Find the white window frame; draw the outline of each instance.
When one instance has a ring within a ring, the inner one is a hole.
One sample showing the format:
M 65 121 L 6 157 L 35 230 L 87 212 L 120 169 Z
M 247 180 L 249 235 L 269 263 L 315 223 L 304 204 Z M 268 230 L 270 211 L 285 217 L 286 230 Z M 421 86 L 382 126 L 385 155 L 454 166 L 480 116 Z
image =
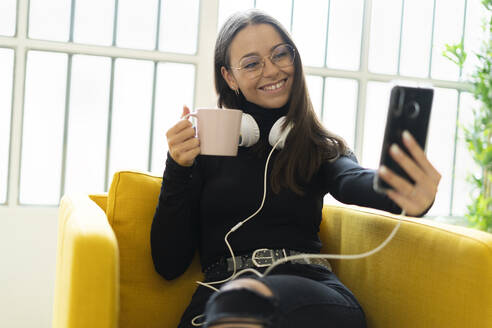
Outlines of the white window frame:
M 196 107 L 216 105 L 216 96 L 214 92 L 213 78 L 213 58 L 219 10 L 219 0 L 200 0 L 197 54 L 189 55 L 162 52 L 156 50 L 152 51 L 118 48 L 114 46 L 105 46 L 74 44 L 70 42 L 66 43 L 28 39 L 29 0 L 18 0 L 17 11 L 16 34 L 12 37 L 6 37 L 0 36 L 0 47 L 14 49 L 15 53 L 10 140 L 9 175 L 7 190 L 7 203 L 0 206 L 0 218 L 9 217 L 31 216 L 53 218 L 57 211 L 57 206 L 19 205 L 19 193 L 21 156 L 26 57 L 27 51 L 34 50 L 60 52 L 70 54 L 94 55 L 115 58 L 139 59 L 157 62 L 170 62 L 192 64 L 196 67 L 194 103 Z M 364 133 L 364 121 L 366 102 L 367 83 L 371 81 L 387 82 L 397 79 L 402 79 L 418 82 L 429 83 L 438 88 L 448 88 L 458 90 L 458 112 L 459 114 L 460 91 L 466 91 L 470 89 L 466 83 L 449 81 L 437 80 L 430 78 L 417 78 L 373 73 L 368 70 L 370 28 L 371 24 L 372 0 L 365 0 L 362 30 L 360 65 L 359 71 L 336 70 L 325 67 L 305 67 L 305 74 L 327 77 L 347 78 L 356 80 L 359 86 L 358 90 L 357 115 L 355 141 L 355 152 L 358 158 L 362 161 L 362 148 Z M 73 27 L 73 13 L 70 23 Z M 66 149 L 66 135 L 63 148 Z M 449 214 L 452 208 L 452 194 Z M 457 140 L 455 140 L 455 154 Z
M 198 39 L 197 52 L 193 55 L 170 53 L 154 50 L 153 51 L 118 48 L 114 46 L 103 46 L 56 42 L 43 40 L 28 39 L 29 7 L 29 0 L 18 0 L 17 9 L 16 34 L 12 37 L 0 36 L 0 47 L 13 49 L 15 52 L 10 140 L 9 172 L 7 186 L 7 202 L 0 205 L 0 218 L 32 217 L 47 218 L 56 217 L 57 206 L 45 205 L 20 205 L 19 200 L 23 115 L 26 59 L 28 51 L 34 50 L 65 53 L 71 55 L 78 54 L 108 57 L 146 60 L 156 62 L 169 62 L 191 64 L 195 65 L 195 85 L 201 88 L 195 87 L 194 102 L 195 106 L 216 106 L 216 99 L 213 89 L 213 60 L 213 50 L 216 34 L 216 29 L 202 27 L 211 21 L 217 23 L 219 0 L 205 0 L 200 1 L 198 28 Z M 72 13 L 71 18 L 71 27 L 74 19 Z M 63 148 L 66 149 L 66 135 Z

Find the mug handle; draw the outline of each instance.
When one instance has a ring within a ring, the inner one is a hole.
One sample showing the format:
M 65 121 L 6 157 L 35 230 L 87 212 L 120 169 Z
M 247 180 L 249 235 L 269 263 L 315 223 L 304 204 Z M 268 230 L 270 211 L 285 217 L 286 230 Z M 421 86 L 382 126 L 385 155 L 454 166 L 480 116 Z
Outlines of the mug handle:
M 196 118 L 198 121 L 198 116 L 196 112 L 191 112 L 193 113 L 189 113 L 182 118 L 183 119 L 188 119 L 190 116 Z M 196 133 L 196 127 L 193 123 L 193 126 L 195 130 L 195 136 L 197 136 Z
M 196 113 L 189 113 L 182 118 L 183 119 L 187 119 L 191 116 L 197 119 L 198 119 L 198 117 Z

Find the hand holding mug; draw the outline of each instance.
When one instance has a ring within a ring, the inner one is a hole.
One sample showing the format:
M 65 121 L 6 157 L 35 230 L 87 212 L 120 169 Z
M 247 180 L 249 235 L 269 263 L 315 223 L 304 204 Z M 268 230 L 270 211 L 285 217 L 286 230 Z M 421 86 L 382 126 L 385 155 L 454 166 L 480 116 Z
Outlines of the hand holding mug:
M 178 163 L 179 165 L 188 167 L 193 165 L 195 159 L 200 153 L 200 144 L 199 139 L 195 136 L 196 134 L 195 130 L 192 124 L 188 119 L 190 111 L 187 106 L 183 106 L 183 110 L 181 120 L 168 130 L 166 134 L 168 144 L 169 152 L 174 161 Z
M 239 139 L 241 129 L 242 111 L 237 109 L 209 108 L 198 108 L 192 113 L 185 114 L 196 118 L 197 122 L 197 135 L 200 141 L 200 155 L 225 156 L 236 156 L 238 151 Z

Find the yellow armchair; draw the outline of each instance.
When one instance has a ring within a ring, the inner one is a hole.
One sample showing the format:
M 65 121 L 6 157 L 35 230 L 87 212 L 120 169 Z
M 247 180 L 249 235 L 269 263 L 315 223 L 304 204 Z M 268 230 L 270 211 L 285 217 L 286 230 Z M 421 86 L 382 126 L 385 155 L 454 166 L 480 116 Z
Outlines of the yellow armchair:
M 182 314 L 196 287 L 195 280 L 203 279 L 197 255 L 187 272 L 173 281 L 166 281 L 154 271 L 150 251 L 150 227 L 162 179 L 149 174 L 125 170 L 115 174 L 109 193 L 105 195 L 73 195 L 64 197 L 60 203 L 53 327 L 176 327 Z M 417 328 L 456 327 L 483 328 L 492 327 L 492 235 L 471 229 L 405 217 L 395 238 L 381 251 L 365 259 L 331 261 L 335 273 L 354 293 L 364 308 L 369 328 Z M 378 245 L 390 234 L 399 216 L 380 211 L 354 206 L 324 206 L 320 235 L 324 245 L 322 252 L 338 254 L 356 254 L 372 249 Z

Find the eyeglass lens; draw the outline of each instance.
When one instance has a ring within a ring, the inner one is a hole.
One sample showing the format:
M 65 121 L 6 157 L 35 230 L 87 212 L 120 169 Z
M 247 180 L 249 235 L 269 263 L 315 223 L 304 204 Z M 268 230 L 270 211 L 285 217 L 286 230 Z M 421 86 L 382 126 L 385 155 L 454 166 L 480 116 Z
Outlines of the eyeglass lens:
M 280 67 L 288 66 L 292 64 L 294 60 L 294 49 L 289 45 L 280 45 L 273 50 L 270 56 L 271 62 Z M 239 63 L 240 68 L 248 72 L 254 72 L 261 71 L 264 65 L 264 58 L 257 56 L 250 56 L 245 58 Z

